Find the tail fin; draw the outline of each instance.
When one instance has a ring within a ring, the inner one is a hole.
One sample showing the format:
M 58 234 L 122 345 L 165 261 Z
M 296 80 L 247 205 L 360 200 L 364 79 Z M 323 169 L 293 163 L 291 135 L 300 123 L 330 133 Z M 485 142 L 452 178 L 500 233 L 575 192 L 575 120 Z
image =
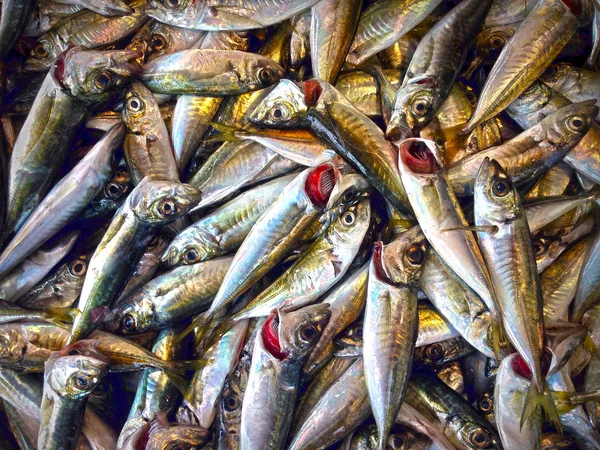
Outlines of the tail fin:
M 59 326 L 63 326 L 67 323 L 73 323 L 77 316 L 81 315 L 81 311 L 76 308 L 53 307 L 47 309 L 47 313 L 49 317 L 48 321 L 54 324 Z
M 580 395 L 575 392 L 559 391 L 553 391 L 552 393 L 556 406 L 557 411 L 560 416 L 569 412 L 573 409 L 578 406 L 578 404 L 588 400 L 583 399 L 579 400 Z
M 533 417 L 539 405 L 540 406 L 548 418 L 553 424 L 558 431 L 562 434 L 562 427 L 560 421 L 558 412 L 551 392 L 545 380 L 543 381 L 542 392 L 540 392 L 536 383 L 532 380 L 529 388 L 520 422 L 520 427 L 522 428 L 525 422 Z
M 180 391 L 182 395 L 187 401 L 191 401 L 190 392 L 190 384 L 185 378 L 185 374 L 186 370 L 180 368 L 174 365 L 175 362 L 167 361 L 162 369 L 174 386 Z
M 217 123 L 213 122 L 209 122 L 210 125 L 220 133 L 209 137 L 204 141 L 209 142 L 219 142 L 238 141 L 244 138 L 237 135 L 240 133 L 243 133 L 241 129 L 231 126 Z
M 210 324 L 213 316 L 208 314 L 208 312 L 200 315 L 193 319 L 191 324 L 180 333 L 174 340 L 174 344 L 178 344 L 180 342 L 189 334 L 198 328 L 198 332 L 196 334 L 196 341 L 200 340 L 204 335 L 206 331 L 206 327 Z M 199 334 L 202 336 L 198 339 Z

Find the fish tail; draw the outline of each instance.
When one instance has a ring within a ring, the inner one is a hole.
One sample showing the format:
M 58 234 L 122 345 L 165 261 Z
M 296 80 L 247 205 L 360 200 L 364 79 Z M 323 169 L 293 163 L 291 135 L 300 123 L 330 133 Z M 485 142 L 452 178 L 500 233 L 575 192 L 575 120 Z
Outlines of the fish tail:
M 47 313 L 49 317 L 49 321 L 54 324 L 60 326 L 64 325 L 66 323 L 73 323 L 76 317 L 82 313 L 77 308 L 56 307 L 52 307 L 47 309 Z
M 189 401 L 190 399 L 190 383 L 186 380 L 185 375 L 186 370 L 183 368 L 181 368 L 176 365 L 177 361 L 166 361 L 162 369 L 169 379 L 173 384 L 181 393 L 184 398 Z
M 209 137 L 204 141 L 209 142 L 221 142 L 238 141 L 242 139 L 237 135 L 243 132 L 239 128 L 227 125 L 211 122 L 209 122 L 210 125 L 220 133 Z
M 545 379 L 544 378 L 541 392 L 536 383 L 532 379 L 526 398 L 523 411 L 520 422 L 520 427 L 522 428 L 525 422 L 534 416 L 539 405 L 547 417 L 553 424 L 558 431 L 562 434 L 562 428 L 557 410 L 552 393 L 549 388 Z
M 497 360 L 501 360 L 503 355 L 506 351 L 507 340 L 506 337 L 502 321 L 496 314 L 492 314 L 491 328 L 492 338 L 492 348 L 495 356 Z
M 213 316 L 209 316 L 205 313 L 193 319 L 191 324 L 175 337 L 174 344 L 178 344 L 180 342 L 189 334 L 198 328 L 197 335 L 199 334 L 204 335 L 206 326 L 208 325 L 212 317 Z M 198 339 L 196 335 L 196 341 Z

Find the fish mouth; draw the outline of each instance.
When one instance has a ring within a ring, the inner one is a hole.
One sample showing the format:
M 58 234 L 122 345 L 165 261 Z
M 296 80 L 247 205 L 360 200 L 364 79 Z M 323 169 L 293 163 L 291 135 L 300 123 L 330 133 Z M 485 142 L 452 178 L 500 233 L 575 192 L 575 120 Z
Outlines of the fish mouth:
M 339 173 L 331 163 L 325 163 L 318 166 L 308 174 L 305 183 L 305 190 L 310 200 L 315 206 L 323 208 L 327 205 L 339 177 Z
M 441 167 L 438 163 L 436 156 L 427 141 L 414 138 L 416 139 L 408 139 L 403 141 L 398 145 L 401 158 L 406 167 L 413 173 L 418 174 L 431 175 L 441 169 Z
M 278 360 L 284 360 L 288 355 L 287 353 L 282 351 L 279 334 L 279 327 L 280 323 L 278 310 L 274 310 L 268 317 L 263 326 L 261 333 L 264 347 L 266 351 Z
M 383 256 L 383 241 L 378 241 L 374 243 L 373 260 L 373 266 L 374 272 L 378 279 L 383 282 L 390 285 L 397 285 L 390 277 L 384 267 Z

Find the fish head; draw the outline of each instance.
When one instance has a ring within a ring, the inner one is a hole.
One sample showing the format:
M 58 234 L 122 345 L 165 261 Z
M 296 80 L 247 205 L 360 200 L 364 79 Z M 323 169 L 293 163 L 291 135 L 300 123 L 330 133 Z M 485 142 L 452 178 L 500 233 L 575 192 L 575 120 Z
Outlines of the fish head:
M 517 218 L 520 203 L 520 199 L 509 177 L 497 161 L 485 158 L 480 167 L 476 178 L 474 190 L 475 206 L 476 215 L 480 217 L 483 222 L 493 224 L 508 222 L 512 221 Z
M 56 59 L 65 48 L 57 33 L 50 32 L 41 36 L 31 50 L 25 61 L 25 70 L 32 72 L 44 72 L 48 70 Z
M 549 66 L 545 70 L 540 77 L 541 81 L 547 84 L 552 85 L 567 77 L 573 68 L 570 64 L 562 63 L 554 63 Z
M 335 355 L 341 357 L 358 357 L 362 356 L 363 336 L 363 320 L 361 318 L 356 321 L 347 327 L 335 337 L 334 341 L 335 351 Z
M 98 342 L 93 340 L 82 340 L 52 354 L 46 363 L 45 370 L 45 381 L 53 391 L 64 397 L 81 398 L 90 394 L 102 380 L 109 370 L 111 361 L 97 349 Z
M 122 113 L 123 120 L 127 127 L 128 131 L 134 134 L 146 134 L 151 133 L 151 130 L 156 127 L 157 122 L 160 117 L 160 109 L 151 91 L 140 82 L 136 81 L 130 85 L 126 92 Z
M 218 238 L 208 231 L 196 227 L 185 230 L 175 237 L 163 253 L 161 260 L 166 263 L 169 267 L 194 264 L 209 259 L 214 253 L 219 246 Z
M 96 104 L 108 100 L 118 91 L 133 82 L 141 70 L 141 66 L 135 61 L 139 56 L 139 52 L 128 50 L 87 50 L 80 47 L 71 47 L 62 53 L 55 62 L 52 69 L 54 77 L 58 84 L 75 97 L 90 104 Z
M 302 360 L 319 340 L 322 333 L 329 320 L 331 313 L 329 309 L 329 304 L 314 304 L 292 312 L 285 312 L 281 310 L 273 311 L 264 324 L 262 330 L 262 338 L 265 349 L 273 356 L 278 359 L 295 361 Z
M 185 215 L 200 202 L 201 197 L 201 193 L 199 189 L 193 185 L 170 181 L 162 180 L 153 180 L 147 177 L 145 177 L 132 192 L 128 199 L 130 207 L 138 219 L 154 225 L 162 225 L 170 223 L 176 219 Z
M 154 304 L 147 294 L 141 288 L 124 299 L 119 299 L 104 320 L 104 326 L 109 332 L 121 335 L 131 335 L 145 332 L 154 319 L 155 313 Z
M 443 161 L 441 151 L 435 142 L 426 139 L 414 138 L 410 138 L 402 141 L 396 145 L 398 150 L 398 163 L 400 172 L 403 175 L 402 182 L 414 184 L 420 186 L 427 186 L 433 184 L 440 175 L 443 168 Z
M 250 115 L 250 121 L 257 125 L 267 127 L 293 127 L 302 123 L 306 116 L 308 108 L 305 99 L 304 91 L 292 81 L 284 79 L 280 81 L 271 91 L 256 107 Z
M 561 108 L 557 111 L 544 119 L 541 123 L 547 140 L 558 146 L 573 146 L 588 132 L 594 121 L 599 109 L 596 103 L 596 99 L 593 99 L 567 105 Z
M 84 279 L 87 272 L 89 262 L 91 255 L 87 254 L 83 254 L 78 256 L 68 263 L 65 268 L 65 278 L 74 281 L 80 281 Z
M 243 63 L 243 69 L 245 73 L 245 77 L 251 90 L 266 88 L 276 83 L 285 76 L 285 71 L 281 66 L 271 59 L 264 56 L 258 55 L 252 58 L 246 58 Z
M 151 424 L 149 429 L 148 440 L 145 450 L 168 450 L 180 448 L 183 449 L 189 449 L 198 448 L 207 441 L 209 435 L 209 431 L 199 426 L 190 424 L 171 426 L 164 415 L 159 413 L 155 419 Z
M 429 437 L 410 428 L 395 423 L 388 437 L 387 445 L 387 449 L 394 450 L 422 450 L 430 448 L 432 441 Z
M 184 26 L 191 24 L 198 23 L 203 13 L 197 11 L 197 8 L 208 9 L 202 3 L 194 0 L 148 0 L 147 6 L 145 12 L 146 15 L 162 23 L 177 26 Z
M 398 91 L 393 110 L 389 123 L 386 130 L 386 137 L 391 140 L 396 141 L 417 136 L 420 130 L 426 126 L 432 119 L 437 109 L 436 105 L 439 105 L 439 93 L 436 86 L 428 84 L 427 78 L 404 86 Z
M 376 252 L 373 257 L 376 270 L 380 278 L 390 280 L 394 284 L 402 284 L 406 285 L 415 283 L 419 276 L 422 267 L 425 261 L 427 252 L 429 245 L 419 226 L 414 226 L 398 236 L 391 242 L 388 245 L 380 247 L 376 246 Z M 375 261 L 378 257 L 379 261 Z
M 460 415 L 455 415 L 448 421 L 446 426 L 452 430 L 452 434 L 456 437 L 459 442 L 461 447 L 472 449 L 498 449 L 502 448 L 499 437 L 490 424 L 483 420 L 475 422 L 467 420 L 467 418 Z
M 344 247 L 355 247 L 361 244 L 371 221 L 371 209 L 369 199 L 363 199 L 358 202 L 354 202 L 345 206 L 344 210 L 341 213 L 328 229 L 327 234 L 332 241 L 339 243 L 340 247 L 343 251 Z

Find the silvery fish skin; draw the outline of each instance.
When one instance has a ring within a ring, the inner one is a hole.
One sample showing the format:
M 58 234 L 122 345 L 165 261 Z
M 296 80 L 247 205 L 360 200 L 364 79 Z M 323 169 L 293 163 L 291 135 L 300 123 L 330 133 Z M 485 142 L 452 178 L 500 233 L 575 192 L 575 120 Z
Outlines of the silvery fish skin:
M 235 50 L 226 51 L 203 49 L 191 49 L 161 56 L 145 64 L 141 79 L 152 92 L 164 94 L 201 94 L 215 96 L 235 95 L 267 87 L 271 85 L 284 76 L 284 70 L 274 61 L 264 56 Z
M 124 153 L 135 184 L 139 183 L 146 176 L 162 180 L 179 181 L 179 174 L 167 128 L 161 116 L 159 107 L 153 94 L 141 82 L 135 82 L 128 88 L 125 98 L 122 116 L 127 128 L 124 146 Z
M 474 236 L 469 230 L 463 230 L 459 228 L 467 226 L 467 222 L 455 196 L 446 179 L 446 176 L 434 142 L 418 139 L 408 139 L 399 144 L 399 164 L 401 176 L 422 231 L 442 261 L 463 281 L 478 294 L 491 312 L 493 325 L 500 326 L 496 300 L 490 276 Z M 493 334 L 495 340 L 500 338 L 497 329 Z M 495 343 L 495 352 L 498 348 Z
M 303 367 L 303 375 L 309 378 L 319 372 L 335 352 L 334 343 L 334 338 L 351 324 L 356 321 L 363 310 L 366 300 L 368 273 L 368 264 L 365 265 L 343 280 L 322 301 L 330 305 L 331 316 L 318 342 L 314 347 Z
M 201 312 L 207 308 L 217 291 L 232 261 L 232 257 L 223 257 L 173 269 L 151 280 L 128 296 L 124 296 L 117 300 L 104 320 L 104 327 L 110 331 L 122 335 L 131 335 L 164 328 L 178 323 L 186 318 Z
M 515 450 L 524 448 L 539 449 L 541 444 L 541 417 L 528 421 L 522 426 L 519 422 L 524 409 L 526 397 L 530 382 L 514 368 L 523 362 L 518 354 L 512 354 L 502 360 L 497 376 L 494 393 L 494 415 L 504 450 Z M 538 409 L 536 414 L 541 414 Z
M 169 414 L 173 411 L 179 398 L 177 389 L 171 382 L 166 374 L 159 369 L 147 368 L 142 374 L 130 412 L 118 438 L 117 448 L 125 450 L 133 450 L 138 448 L 138 441 L 142 438 L 142 434 L 147 433 L 146 428 L 159 412 Z M 179 346 L 174 344 L 174 338 L 178 328 L 167 328 L 160 332 L 152 349 L 153 353 L 162 360 L 175 360 L 181 352 Z
M 238 360 L 248 328 L 248 321 L 244 320 L 235 323 L 212 346 L 207 349 L 203 356 L 205 366 L 195 372 L 190 384 L 189 396 L 179 408 L 177 415 L 178 421 L 183 423 L 190 422 L 197 423 L 202 427 L 208 429 L 215 418 L 217 410 L 217 404 L 227 376 L 232 373 Z
M 357 253 L 362 243 L 370 222 L 371 212 L 369 200 L 362 200 L 357 204 L 352 204 L 346 207 L 340 215 L 288 270 L 266 289 L 257 296 L 243 309 L 232 317 L 236 320 L 266 316 L 274 309 L 293 310 L 311 303 L 332 287 L 343 277 Z
M 90 393 L 108 372 L 110 361 L 96 349 L 94 341 L 84 341 L 76 346 L 73 356 L 66 352 L 54 354 L 46 364 L 44 378 L 44 389 L 41 408 L 40 432 L 37 445 L 39 449 L 54 449 L 59 448 L 74 449 L 83 425 L 85 408 Z
M 295 80 L 302 81 L 305 75 L 311 54 L 310 49 L 311 20 L 313 15 L 310 9 L 294 17 L 290 21 L 290 25 L 293 29 L 290 39 L 289 48 L 289 66 L 290 78 Z
M 136 53 L 122 50 L 100 51 L 86 51 L 80 48 L 73 48 L 62 54 L 55 68 L 48 74 L 18 137 L 13 150 L 9 180 L 9 201 L 7 229 L 12 230 L 20 227 L 50 188 L 50 183 L 67 155 L 67 151 L 77 129 L 81 123 L 88 107 L 106 100 L 121 88 L 132 82 L 138 70 L 137 66 L 128 62 Z
M 36 2 L 28 22 L 23 31 L 22 37 L 39 37 L 47 32 L 62 20 L 84 8 L 78 5 L 65 5 L 47 0 L 42 0 Z
M 250 5 L 245 0 L 235 0 L 224 3 L 217 0 L 210 0 L 202 2 L 198 2 L 187 0 L 150 0 L 146 13 L 159 21 L 173 25 L 201 30 L 213 31 L 224 30 L 244 30 L 262 28 L 282 22 L 313 6 L 319 0 L 281 0 L 275 5 L 265 0 L 258 0 Z
M 500 164 L 493 160 L 485 159 L 481 165 L 475 185 L 475 225 L 486 229 L 477 232 L 480 246 L 490 273 L 508 338 L 521 356 L 533 374 L 532 380 L 521 422 L 532 419 L 531 415 L 539 402 L 553 420 L 558 417 L 542 371 L 541 361 L 544 344 L 544 330 L 543 303 L 533 248 L 531 244 L 530 232 L 520 198 Z
M 383 245 L 380 241 L 376 243 L 369 270 L 363 336 L 365 375 L 371 407 L 378 429 L 379 449 L 383 450 L 403 400 L 407 387 L 417 335 L 418 320 L 417 299 L 417 284 L 425 254 L 421 236 L 415 236 L 409 231 L 395 239 L 400 242 L 400 255 L 405 247 L 409 254 L 398 269 L 399 281 L 392 280 L 385 269 L 383 257 Z
M 466 59 L 470 43 L 474 40 L 492 4 L 492 0 L 468 0 L 462 2 L 439 21 L 424 37 L 419 44 L 408 68 L 401 87 L 397 92 L 392 114 L 386 132 L 388 138 L 396 140 L 402 138 L 418 136 L 419 131 L 431 121 L 449 94 L 457 76 Z
M 376 117 L 382 115 L 381 101 L 381 97 L 376 79 L 373 75 L 360 71 L 345 71 L 338 76 L 334 85 L 336 89 L 354 105 L 360 112 L 369 117 Z M 397 89 L 402 81 L 401 73 L 393 69 L 384 69 L 383 74 L 388 81 Z
M 14 0 L 2 4 L 2 18 L 0 21 L 0 41 L 2 44 L 0 47 L 0 58 L 4 59 L 10 51 L 17 39 L 19 35 L 23 30 L 27 24 L 31 12 L 36 2 L 29 0 L 21 1 Z
M 474 408 L 459 394 L 454 391 L 439 379 L 435 374 L 428 372 L 419 372 L 413 371 L 406 398 L 406 403 L 428 417 L 432 416 L 438 420 L 434 424 L 443 433 L 445 437 L 455 448 L 466 449 L 475 449 L 479 448 L 496 449 L 502 449 L 500 438 L 492 425 L 480 416 Z
M 165 225 L 186 214 L 200 199 L 200 191 L 191 185 L 165 181 L 155 181 L 145 177 L 132 192 L 123 206 L 116 214 L 110 226 L 91 259 L 77 307 L 82 313 L 74 322 L 70 341 L 74 342 L 86 336 L 97 327 L 110 306 L 123 289 L 134 267 L 140 260 L 147 245 L 151 242 L 159 227 Z
M 241 244 L 259 218 L 270 206 L 290 182 L 294 179 L 296 175 L 287 175 L 258 186 L 243 193 L 182 231 L 171 241 L 162 258 L 170 267 L 193 264 L 214 258 L 236 250 Z
M 266 274 L 269 269 L 279 262 L 291 247 L 317 218 L 331 200 L 330 196 L 339 177 L 337 170 L 332 164 L 326 163 L 313 169 L 308 169 L 297 176 L 271 206 L 263 214 L 254 226 L 234 256 L 231 266 L 208 312 L 209 315 L 215 313 L 245 291 L 256 281 Z
M 99 193 L 111 176 L 113 153 L 121 143 L 124 136 L 124 128 L 120 125 L 115 125 L 71 172 L 54 186 L 28 218 L 12 240 L 4 249 L 0 257 L 0 276 L 8 272 L 84 210 L 88 203 Z
M 329 318 L 328 304 L 309 305 L 292 313 L 275 312 L 269 317 L 256 337 L 249 377 L 242 407 L 241 430 L 241 448 L 250 450 L 254 449 L 269 450 L 279 449 L 284 445 L 290 425 L 298 388 L 300 372 L 303 361 L 312 347 L 318 340 Z M 286 386 L 285 390 L 281 389 L 282 384 Z M 265 342 L 267 335 L 269 340 Z
M 363 13 L 359 21 L 358 26 L 347 60 L 351 64 L 359 65 L 375 54 L 391 46 L 399 39 L 422 21 L 440 4 L 442 0 L 385 0 L 371 4 Z
M 461 336 L 425 346 L 419 347 L 415 350 L 414 360 L 418 365 L 431 367 L 435 369 L 438 376 L 456 391 L 460 393 L 464 393 L 464 385 L 461 391 L 443 378 L 442 373 L 447 372 L 451 379 L 453 373 L 457 372 L 456 365 L 451 364 L 466 357 L 474 351 L 474 348 L 467 343 Z M 459 363 L 458 372 L 462 371 Z
M 324 448 L 339 440 L 346 434 L 365 420 L 369 416 L 370 410 L 369 400 L 365 378 L 364 363 L 362 358 L 358 358 L 340 375 L 322 395 L 302 424 L 293 439 L 288 449 L 295 450 L 310 448 Z
M 593 236 L 587 236 L 578 241 L 567 249 L 547 268 L 540 275 L 539 280 L 544 303 L 544 319 L 550 322 L 555 322 L 561 320 L 568 321 L 568 308 L 576 294 L 577 283 L 579 279 L 585 256 L 591 245 Z
M 524 198 L 530 198 L 562 195 L 566 193 L 574 174 L 574 169 L 563 161 L 558 163 L 541 176 Z
M 0 281 L 0 298 L 4 300 L 13 302 L 17 300 L 25 294 L 47 275 L 52 269 L 73 247 L 79 235 L 79 231 L 71 231 L 64 235 L 48 249 L 41 248 L 32 254 L 11 271 L 2 277 Z
M 71 5 L 78 5 L 106 16 L 117 16 L 130 14 L 133 12 L 133 8 L 129 6 L 124 2 L 120 0 L 106 1 L 108 0 L 57 0 L 55 3 Z
M 362 0 L 345 1 L 341 0 L 327 0 L 317 3 L 312 9 L 312 18 L 310 34 L 310 40 L 311 54 L 316 55 L 312 59 L 312 67 L 313 77 L 323 79 L 329 83 L 334 84 L 352 43 L 348 36 L 352 35 L 356 30 L 360 16 L 358 12 L 361 8 Z
M 522 22 L 514 35 L 504 47 L 485 83 L 473 116 L 463 131 L 471 131 L 480 123 L 493 117 L 503 110 L 522 93 L 541 75 L 551 62 L 561 51 L 575 32 L 578 25 L 576 15 L 560 0 L 553 0 L 538 3 Z
M 525 211 L 529 228 L 531 233 L 538 231 L 556 219 L 575 209 L 585 208 L 589 203 L 595 199 L 594 194 L 586 194 L 575 196 L 559 196 L 545 197 L 524 201 Z
M 447 168 L 448 180 L 457 195 L 462 196 L 474 194 L 473 187 L 476 174 L 484 158 L 496 159 L 504 168 L 516 186 L 534 178 L 554 165 L 582 139 L 591 127 L 598 109 L 594 100 L 565 106 L 544 119 L 535 126 L 525 131 L 505 144 L 485 150 L 458 161 Z
M 592 243 L 587 251 L 579 279 L 577 284 L 576 293 L 573 305 L 572 316 L 572 320 L 579 321 L 587 309 L 596 303 L 598 296 L 598 288 L 599 281 L 598 272 L 596 268 L 600 259 L 600 233 L 595 232 Z

